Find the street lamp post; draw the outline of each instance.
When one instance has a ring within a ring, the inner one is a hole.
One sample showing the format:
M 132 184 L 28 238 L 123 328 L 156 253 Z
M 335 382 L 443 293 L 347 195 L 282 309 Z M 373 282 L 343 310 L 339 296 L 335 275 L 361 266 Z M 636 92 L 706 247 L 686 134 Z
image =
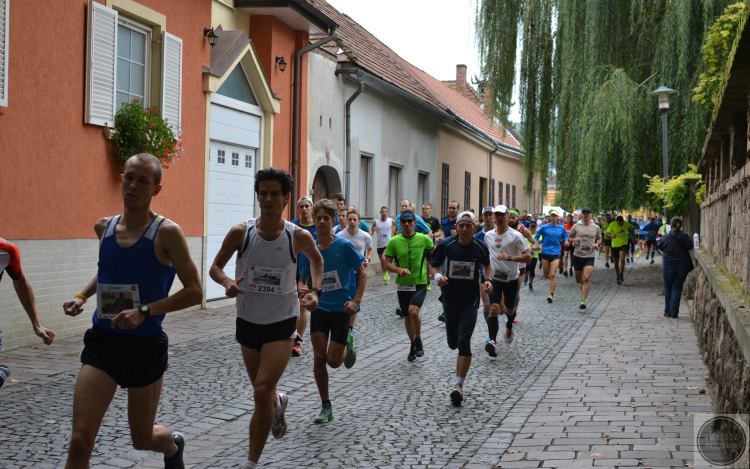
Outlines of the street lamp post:
M 669 108 L 669 95 L 677 92 L 663 85 L 662 86 L 650 93 L 658 97 L 658 105 L 662 115 L 663 164 L 664 182 L 665 186 L 664 191 L 664 220 L 665 234 L 667 231 L 667 227 L 670 223 L 669 221 L 667 193 L 668 171 L 668 148 L 667 131 L 668 127 L 667 122 L 667 112 Z

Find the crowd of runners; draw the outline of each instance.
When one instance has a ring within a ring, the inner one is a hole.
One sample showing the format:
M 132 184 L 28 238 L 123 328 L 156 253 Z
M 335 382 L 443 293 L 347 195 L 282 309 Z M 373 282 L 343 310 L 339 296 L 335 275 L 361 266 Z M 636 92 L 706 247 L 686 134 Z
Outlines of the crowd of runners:
M 559 275 L 573 276 L 581 289 L 580 309 L 585 309 L 596 258 L 604 254 L 606 268 L 613 264 L 617 284 L 623 283 L 625 264 L 633 261 L 636 248 L 653 262 L 657 236 L 663 230 L 659 219 L 606 214 L 595 218 L 590 207 L 581 208 L 579 216 L 551 211 L 544 217 L 502 205 L 484 207 L 478 217 L 452 200 L 442 221 L 433 216 L 433 206 L 424 203 L 420 217 L 410 200 L 401 201 L 396 218 L 389 218 L 389 207 L 382 207 L 371 228 L 361 217 L 360 212 L 343 199 L 317 201 L 304 196 L 295 203 L 300 218 L 289 222 L 283 218 L 295 181 L 283 170 L 268 168 L 256 173 L 255 186 L 259 216 L 230 228 L 210 269 L 210 278 L 224 287 L 227 298 L 236 298 L 236 339 L 252 387 L 255 406 L 250 424 L 248 457 L 239 467 L 256 468 L 269 433 L 278 439 L 285 435 L 287 396 L 275 390 L 291 358 L 307 352 L 302 339 L 309 324 L 314 376 L 322 403 L 313 423 L 325 423 L 335 418 L 328 385 L 328 368 L 356 365 L 355 326 L 368 278 L 366 270 L 377 252 L 382 268 L 382 282 L 387 285 L 394 274 L 398 307 L 410 345 L 407 360 L 412 362 L 426 355 L 421 337 L 421 311 L 432 282 L 439 290 L 448 348 L 458 351 L 455 380 L 448 397 L 455 406 L 464 401 L 463 386 L 472 361 L 471 340 L 481 305 L 487 329 L 485 353 L 498 358 L 500 317 L 504 317 L 503 343 L 513 343 L 522 288 L 533 292 L 537 269 L 549 280 L 548 302 L 553 303 Z M 162 327 L 164 315 L 200 304 L 204 292 L 199 273 L 189 253 L 187 241 L 179 225 L 150 209 L 152 200 L 161 190 L 162 167 L 154 156 L 139 153 L 126 161 L 121 179 L 124 213 L 98 220 L 93 226 L 99 242 L 98 274 L 62 307 L 68 316 L 79 316 L 90 299 L 96 304 L 80 357 L 82 364 L 74 390 L 72 428 L 66 469 L 87 468 L 99 428 L 118 386 L 128 391 L 128 422 L 134 449 L 162 452 L 166 469 L 183 469 L 184 436 L 155 423 L 168 357 L 168 338 Z M 19 248 L 0 238 L 0 276 L 7 271 L 37 335 L 50 345 L 56 334 L 39 324 L 33 290 L 21 267 Z M 235 257 L 236 271 L 230 276 L 223 269 Z M 11 371 L 0 365 L 0 387 Z M 176 275 L 183 288 L 169 296 Z

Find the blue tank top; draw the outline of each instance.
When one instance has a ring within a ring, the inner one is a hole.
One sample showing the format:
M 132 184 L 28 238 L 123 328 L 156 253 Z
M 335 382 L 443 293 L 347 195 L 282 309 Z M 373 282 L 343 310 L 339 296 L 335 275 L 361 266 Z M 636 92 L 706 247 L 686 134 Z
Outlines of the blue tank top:
M 175 267 L 165 265 L 157 259 L 154 247 L 154 241 L 157 231 L 165 218 L 159 215 L 154 218 L 138 241 L 130 247 L 124 248 L 117 243 L 115 229 L 121 218 L 121 214 L 110 219 L 100 248 L 98 268 L 98 284 L 138 284 L 140 304 L 148 304 L 167 298 L 175 276 Z M 161 332 L 164 314 L 152 316 L 133 329 L 112 328 L 110 319 L 98 319 L 96 310 L 91 318 L 94 325 L 119 334 L 143 336 L 152 336 Z

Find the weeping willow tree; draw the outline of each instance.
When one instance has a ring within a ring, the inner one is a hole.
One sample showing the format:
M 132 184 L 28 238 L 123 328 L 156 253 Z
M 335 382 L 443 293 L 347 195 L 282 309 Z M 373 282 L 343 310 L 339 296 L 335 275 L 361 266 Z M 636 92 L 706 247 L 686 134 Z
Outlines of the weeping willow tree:
M 700 157 L 712 110 L 694 101 L 692 92 L 706 68 L 701 55 L 701 47 L 711 26 L 733 0 L 477 0 L 476 25 L 482 77 L 494 90 L 494 111 L 501 122 L 508 122 L 514 87 L 517 83 L 524 142 L 524 161 L 527 191 L 532 190 L 535 177 L 540 179 L 545 191 L 547 178 L 553 169 L 557 174 L 558 204 L 567 207 L 588 205 L 597 210 L 631 209 L 644 206 L 648 202 L 647 183 L 642 174 L 660 174 L 662 158 L 660 118 L 655 99 L 648 93 L 663 84 L 679 91 L 672 96 L 669 114 L 669 174 L 681 174 Z

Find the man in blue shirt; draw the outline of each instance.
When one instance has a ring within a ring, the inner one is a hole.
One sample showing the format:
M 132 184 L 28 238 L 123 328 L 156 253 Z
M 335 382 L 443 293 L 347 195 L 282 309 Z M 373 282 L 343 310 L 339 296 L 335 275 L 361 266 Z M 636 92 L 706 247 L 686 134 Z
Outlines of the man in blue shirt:
M 656 221 L 655 217 L 650 217 L 648 223 L 643 228 L 644 235 L 647 255 L 647 259 L 649 258 L 649 254 L 651 259 L 650 264 L 654 264 L 654 257 L 656 246 L 656 240 L 659 229 L 660 228 Z
M 442 291 L 445 310 L 445 322 L 448 345 L 451 350 L 458 349 L 458 354 L 455 383 L 450 398 L 454 405 L 459 405 L 463 400 L 462 387 L 471 363 L 471 338 L 475 327 L 480 295 L 480 269 L 484 273 L 483 278 L 491 278 L 492 270 L 486 243 L 473 238 L 476 222 L 474 215 L 470 212 L 463 212 L 458 219 L 457 230 L 459 234 L 444 239 L 437 247 L 430 262 L 430 266 L 436 282 Z M 481 287 L 481 292 L 485 295 L 493 291 L 491 282 L 484 281 Z M 445 275 L 440 273 L 439 269 L 444 270 Z
M 460 206 L 458 202 L 454 200 L 448 204 L 447 213 L 447 217 L 441 221 L 442 229 L 445 238 L 456 235 L 455 227 L 458 213 Z
M 416 233 L 421 233 L 429 236 L 433 235 L 429 225 L 425 222 L 423 218 L 415 214 L 416 221 L 415 230 Z M 406 209 L 414 210 L 414 207 L 408 199 L 405 199 L 400 202 L 400 209 L 399 213 Z M 400 223 L 401 215 L 399 214 L 395 220 L 399 235 L 403 233 L 403 230 Z
M 364 258 L 347 239 L 334 235 L 332 231 L 335 208 L 330 200 L 324 199 L 317 202 L 313 208 L 315 224 L 318 235 L 317 244 L 324 260 L 323 277 L 321 286 L 323 293 L 318 302 L 317 307 L 311 314 L 310 329 L 314 355 L 314 374 L 322 402 L 322 409 L 313 420 L 314 423 L 324 423 L 333 419 L 333 413 L 329 395 L 327 365 L 337 369 L 344 362 L 349 346 L 349 330 L 350 316 L 356 313 L 365 290 L 367 275 L 362 265 Z M 299 262 L 300 278 L 299 288 L 301 293 L 306 293 L 306 281 L 310 274 L 310 266 L 307 257 L 302 255 Z M 357 286 L 353 296 L 351 285 L 354 280 Z
M 547 299 L 548 303 L 552 303 L 556 287 L 556 277 L 561 255 L 561 243 L 567 242 L 567 232 L 563 226 L 559 224 L 559 215 L 557 211 L 551 210 L 549 214 L 551 222 L 541 226 L 537 231 L 534 237 L 539 243 L 540 239 L 542 247 L 541 254 L 544 277 L 549 280 L 550 290 L 550 294 Z
M 291 223 L 307 231 L 317 240 L 317 233 L 312 216 L 312 211 L 313 201 L 308 197 L 301 197 L 298 202 L 297 208 L 300 218 L 291 221 Z M 297 320 L 297 333 L 291 355 L 293 357 L 299 357 L 301 354 L 302 338 L 307 327 L 308 323 L 308 312 L 302 304 L 300 304 L 300 314 Z M 298 262 L 297 281 L 299 284 L 300 275 Z

